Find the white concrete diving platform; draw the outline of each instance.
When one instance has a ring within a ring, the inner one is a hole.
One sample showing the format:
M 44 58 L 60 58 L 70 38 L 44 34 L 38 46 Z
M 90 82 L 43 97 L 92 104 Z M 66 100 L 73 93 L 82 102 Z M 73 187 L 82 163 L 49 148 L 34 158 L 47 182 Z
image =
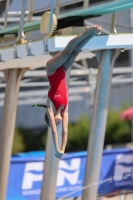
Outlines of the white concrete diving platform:
M 43 40 L 31 42 L 30 45 L 30 51 L 31 55 L 27 57 L 27 48 L 26 44 L 18 45 L 16 46 L 16 50 L 18 58 L 14 58 L 13 48 L 9 48 L 1 50 L 1 55 L 0 57 L 2 62 L 1 62 L 0 66 L 0 70 L 18 68 L 26 68 L 33 69 L 41 67 L 46 66 L 46 62 L 52 57 L 51 53 L 57 52 L 63 50 L 71 39 L 75 37 L 76 36 L 57 36 L 51 38 L 47 40 L 47 52 L 44 52 L 43 44 Z M 81 53 L 77 56 L 76 61 L 82 59 L 91 58 L 95 55 L 91 52 L 94 51 L 109 49 L 121 49 L 126 50 L 133 49 L 133 34 L 131 33 L 120 33 L 118 34 L 102 35 L 96 36 L 89 41 L 82 49 Z

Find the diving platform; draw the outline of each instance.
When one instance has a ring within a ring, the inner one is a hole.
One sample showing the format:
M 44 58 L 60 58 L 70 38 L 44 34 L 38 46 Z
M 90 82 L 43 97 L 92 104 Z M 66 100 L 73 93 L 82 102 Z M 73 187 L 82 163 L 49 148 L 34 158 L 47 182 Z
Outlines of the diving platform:
M 47 52 L 44 52 L 43 40 L 31 42 L 30 44 L 29 53 L 27 57 L 27 48 L 26 44 L 17 45 L 16 48 L 17 59 L 14 59 L 14 52 L 12 51 L 12 47 L 5 49 L 4 48 L 1 52 L 1 59 L 0 70 L 9 69 L 9 67 L 12 68 L 28 68 L 33 69 L 41 67 L 46 66 L 46 62 L 52 57 L 51 53 L 55 53 L 64 49 L 70 40 L 74 38 L 76 36 L 58 36 L 50 38 L 47 41 Z M 91 58 L 94 56 L 92 52 L 93 51 L 105 50 L 110 49 L 119 49 L 126 50 L 133 49 L 133 34 L 131 33 L 122 33 L 120 34 L 100 35 L 93 38 L 83 47 L 81 52 L 76 59 L 77 60 L 89 58 Z
M 118 34 L 102 35 L 96 36 L 89 41 L 82 49 L 82 51 L 94 51 L 108 49 L 119 49 L 121 48 L 126 50 L 127 49 L 132 49 L 133 47 L 133 34 L 131 33 L 120 33 L 122 34 Z M 48 49 L 50 52 L 54 52 L 63 50 L 69 41 L 75 37 L 73 36 L 66 36 L 68 37 L 61 36 L 58 36 L 48 39 L 48 46 L 47 44 Z

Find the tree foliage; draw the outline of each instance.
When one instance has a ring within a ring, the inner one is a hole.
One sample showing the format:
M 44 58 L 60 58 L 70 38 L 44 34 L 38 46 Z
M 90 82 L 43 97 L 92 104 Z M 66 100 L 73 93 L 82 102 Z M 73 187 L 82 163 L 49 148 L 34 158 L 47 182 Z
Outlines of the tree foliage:
M 88 118 L 86 116 L 82 116 L 78 121 L 78 122 L 74 124 L 70 124 L 68 128 L 68 140 L 67 144 L 66 151 L 79 151 L 86 150 L 87 148 L 88 135 L 89 131 L 89 127 L 90 127 Z
M 24 140 L 23 142 L 23 137 L 19 129 L 16 129 L 15 131 L 14 140 L 13 144 L 12 153 L 15 154 L 19 152 L 23 152 L 25 149 Z
M 113 144 L 124 143 L 130 142 L 131 134 L 131 128 L 130 121 L 126 120 L 120 120 L 120 112 L 122 111 L 118 111 L 111 109 L 110 109 L 108 114 L 106 130 L 105 141 L 105 145 L 109 144 Z

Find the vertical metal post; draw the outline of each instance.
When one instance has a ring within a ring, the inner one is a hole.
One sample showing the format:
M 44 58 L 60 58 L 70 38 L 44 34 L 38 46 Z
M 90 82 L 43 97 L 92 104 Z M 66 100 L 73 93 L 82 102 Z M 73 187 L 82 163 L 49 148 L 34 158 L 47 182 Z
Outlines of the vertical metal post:
M 133 32 L 133 8 L 130 9 L 129 18 L 130 24 L 132 28 L 131 32 L 132 30 Z M 133 68 L 133 50 L 130 50 L 130 64 Z M 133 142 L 133 118 L 131 121 L 131 142 Z M 131 104 L 133 107 L 133 84 L 132 83 L 131 88 L 132 86 L 131 91 L 132 89 L 131 94 Z M 133 79 L 133 72 L 131 76 L 132 76 Z
M 60 0 L 56 0 L 55 13 L 57 16 L 59 15 L 60 11 Z
M 15 122 L 16 118 L 17 103 L 19 90 L 19 86 L 20 80 L 23 74 L 23 70 L 19 69 L 10 69 L 5 72 L 5 74 L 7 78 L 7 84 L 6 88 L 4 104 L 2 120 L 0 138 L 0 200 L 5 200 L 6 198 L 6 189 L 8 181 L 8 175 L 10 164 L 10 159 L 12 150 L 12 146 L 14 135 Z
M 25 0 L 23 0 L 22 3 L 22 7 L 20 19 L 19 27 L 18 34 L 18 36 L 19 40 L 21 37 L 21 35 L 24 23 L 25 13 L 26 9 L 26 5 L 27 1 Z
M 116 23 L 117 13 L 113 13 L 112 16 L 112 20 L 110 29 L 110 33 L 117 33 L 115 26 Z
M 116 12 L 114 13 L 112 13 L 112 19 L 110 29 L 110 33 L 117 33 L 115 26 L 116 22 L 117 14 Z M 117 0 L 113 0 L 115 1 Z
M 26 23 L 28 23 L 32 21 L 33 12 L 34 6 L 34 0 L 30 0 L 29 3 L 29 14 L 28 12 Z M 31 32 L 26 33 L 26 37 L 27 37 L 31 34 L 30 33 Z
M 97 183 L 99 179 L 100 168 L 102 153 L 104 141 L 105 132 L 107 116 L 108 112 L 108 107 L 109 97 L 111 82 L 112 73 L 114 62 L 115 61 L 111 62 L 112 58 L 112 50 L 105 50 L 101 52 L 100 53 L 99 66 L 99 70 L 96 89 L 95 100 L 92 115 L 92 119 L 90 133 L 88 143 L 88 153 L 86 163 L 86 168 L 84 182 L 84 186 L 87 186 L 93 183 Z M 82 200 L 96 200 L 97 194 L 97 189 L 98 185 L 91 187 L 86 188 L 88 189 L 83 190 Z
M 53 142 L 51 128 L 48 128 L 47 138 L 46 149 L 46 153 L 44 165 L 44 169 L 42 185 L 41 194 L 40 200 L 54 200 L 55 198 L 56 185 L 58 172 L 59 161 L 60 160 L 55 157 L 55 150 Z M 59 145 L 61 146 L 62 134 L 62 126 L 60 123 L 57 127 L 58 137 L 59 141 Z
M 83 6 L 83 10 L 84 9 L 89 7 L 89 4 L 90 0 L 84 0 Z
M 53 19 L 54 8 L 55 4 L 55 0 L 52 0 L 51 3 L 52 4 L 51 7 L 51 11 L 49 23 L 48 32 L 50 32 L 52 27 Z
M 58 160 L 55 156 L 55 151 L 52 137 L 51 128 L 48 128 L 47 140 L 46 147 L 46 155 L 44 165 L 43 179 L 42 184 L 41 195 L 40 200 L 53 200 L 55 199 L 56 185 L 58 172 L 59 162 L 59 158 Z M 59 124 L 57 127 L 58 138 L 59 140 L 59 144 L 61 147 L 62 135 L 62 124 Z M 69 86 L 70 69 L 69 69 L 66 74 L 66 78 L 67 86 Z
M 27 15 L 27 18 L 26 23 L 27 23 L 31 22 L 33 14 L 34 4 L 34 0 L 30 0 L 29 3 L 29 11 Z
M 4 26 L 4 30 L 7 26 L 7 23 L 8 13 L 10 2 L 10 0 L 7 0 L 6 4 L 5 17 Z

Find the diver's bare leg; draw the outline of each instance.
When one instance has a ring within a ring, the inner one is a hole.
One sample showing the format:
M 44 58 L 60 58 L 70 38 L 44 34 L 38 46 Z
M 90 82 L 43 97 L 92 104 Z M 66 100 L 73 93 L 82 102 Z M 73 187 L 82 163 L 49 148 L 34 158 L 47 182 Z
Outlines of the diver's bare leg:
M 47 62 L 46 68 L 48 75 L 50 75 L 54 73 L 56 69 L 57 69 L 65 63 L 68 58 L 69 58 L 76 46 L 80 44 L 84 39 L 89 37 L 90 35 L 96 31 L 98 26 L 94 26 L 92 27 L 87 27 L 86 31 L 85 31 L 81 34 L 77 36 L 69 42 L 65 49 L 57 54 L 51 59 Z
M 64 61 L 64 64 L 62 66 L 66 72 L 71 66 L 72 66 L 75 60 L 75 59 L 81 50 L 84 45 L 90 40 L 92 40 L 90 39 L 97 35 L 100 30 L 98 31 L 97 31 L 93 33 L 78 44 L 75 48 L 72 53 L 69 57 L 65 63 Z

